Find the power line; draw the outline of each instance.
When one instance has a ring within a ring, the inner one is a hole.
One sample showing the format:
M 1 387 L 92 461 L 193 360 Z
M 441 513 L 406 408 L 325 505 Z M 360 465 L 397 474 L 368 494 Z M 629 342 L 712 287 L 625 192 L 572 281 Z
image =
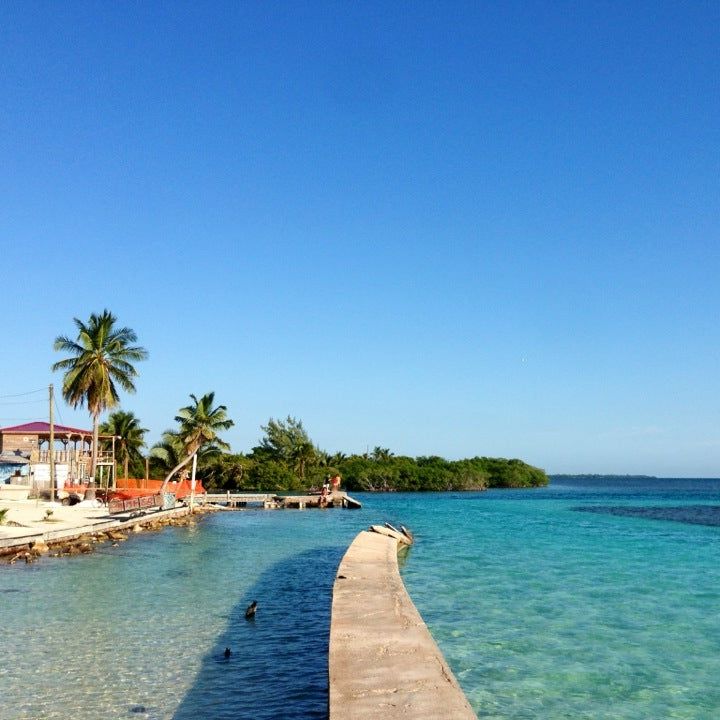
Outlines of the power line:
M 47 392 L 47 388 L 42 388 L 40 389 L 34 390 L 21 393 L 0 395 L 0 398 L 9 398 L 20 397 L 37 393 L 43 392 Z
M 57 402 L 57 398 L 53 397 L 55 409 L 56 409 L 58 416 L 60 420 L 60 424 L 63 425 L 65 424 L 61 413 L 60 408 Z

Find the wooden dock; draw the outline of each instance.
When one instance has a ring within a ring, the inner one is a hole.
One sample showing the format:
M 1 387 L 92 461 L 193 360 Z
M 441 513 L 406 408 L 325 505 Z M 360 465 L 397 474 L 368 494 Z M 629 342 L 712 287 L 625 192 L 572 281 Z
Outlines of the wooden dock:
M 275 495 L 271 493 L 233 493 L 229 492 L 223 493 L 209 493 L 205 495 L 205 502 L 221 505 L 231 508 L 241 508 L 249 506 L 247 505 L 255 506 L 259 505 L 263 506 L 267 503 L 273 501 Z
M 338 508 L 357 509 L 361 508 L 361 503 L 344 492 L 329 493 L 324 506 L 321 501 L 321 496 L 317 494 L 307 495 L 280 495 L 273 493 L 233 493 L 229 492 L 223 493 L 208 493 L 205 497 L 204 502 L 220 505 L 230 508 L 239 509 L 249 507 L 262 507 L 266 509 L 291 508 L 298 509 L 326 507 L 331 508 Z

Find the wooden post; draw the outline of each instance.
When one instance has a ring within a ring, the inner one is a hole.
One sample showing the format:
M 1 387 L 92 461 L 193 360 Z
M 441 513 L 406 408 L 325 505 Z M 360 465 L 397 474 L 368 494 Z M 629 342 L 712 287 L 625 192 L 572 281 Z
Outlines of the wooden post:
M 50 501 L 54 503 L 55 497 L 55 469 L 54 446 L 54 389 L 53 384 L 50 384 L 49 389 L 49 408 L 50 442 L 49 453 L 50 477 Z
M 113 487 L 116 488 L 117 486 L 117 463 L 115 455 L 115 442 L 117 436 L 113 435 L 112 440 L 112 455 L 113 463 L 112 467 L 113 473 Z
M 196 483 L 197 455 L 197 452 L 193 456 L 191 479 L 190 507 L 191 514 L 194 510 L 195 489 Z

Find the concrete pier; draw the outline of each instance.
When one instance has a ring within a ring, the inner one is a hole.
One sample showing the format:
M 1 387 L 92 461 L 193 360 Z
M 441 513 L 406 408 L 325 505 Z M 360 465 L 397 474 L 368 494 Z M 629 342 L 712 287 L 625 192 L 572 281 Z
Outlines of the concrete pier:
M 48 503 L 37 503 L 28 501 L 24 503 L 15 503 L 15 507 L 9 506 L 12 511 L 11 518 L 17 518 L 23 521 L 20 525 L 14 526 L 4 525 L 0 527 L 0 555 L 8 555 L 36 543 L 51 545 L 76 539 L 84 536 L 110 531 L 122 530 L 153 523 L 160 519 L 182 517 L 190 512 L 188 507 L 182 506 L 173 509 L 156 511 L 140 516 L 119 515 L 109 516 L 106 509 L 54 506 Z M 53 509 L 55 519 L 42 521 L 42 516 L 45 509 Z
M 380 718 L 406 718 L 436 720 L 475 720 L 476 716 L 425 624 L 407 593 L 399 573 L 397 558 L 399 540 L 388 535 L 363 531 L 354 539 L 340 564 L 333 589 L 329 653 L 329 720 L 376 720 Z

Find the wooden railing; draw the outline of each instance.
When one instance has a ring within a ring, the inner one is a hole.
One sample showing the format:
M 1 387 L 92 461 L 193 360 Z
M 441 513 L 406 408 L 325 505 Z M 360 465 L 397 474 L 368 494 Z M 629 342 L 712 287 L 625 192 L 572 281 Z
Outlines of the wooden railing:
M 54 450 L 54 461 L 57 463 L 67 463 L 90 462 L 92 455 L 91 451 L 69 450 Z M 31 462 L 48 463 L 50 460 L 50 451 L 46 450 L 36 450 L 31 455 Z M 99 463 L 108 462 L 113 462 L 113 453 L 110 451 L 99 451 L 97 457 Z

